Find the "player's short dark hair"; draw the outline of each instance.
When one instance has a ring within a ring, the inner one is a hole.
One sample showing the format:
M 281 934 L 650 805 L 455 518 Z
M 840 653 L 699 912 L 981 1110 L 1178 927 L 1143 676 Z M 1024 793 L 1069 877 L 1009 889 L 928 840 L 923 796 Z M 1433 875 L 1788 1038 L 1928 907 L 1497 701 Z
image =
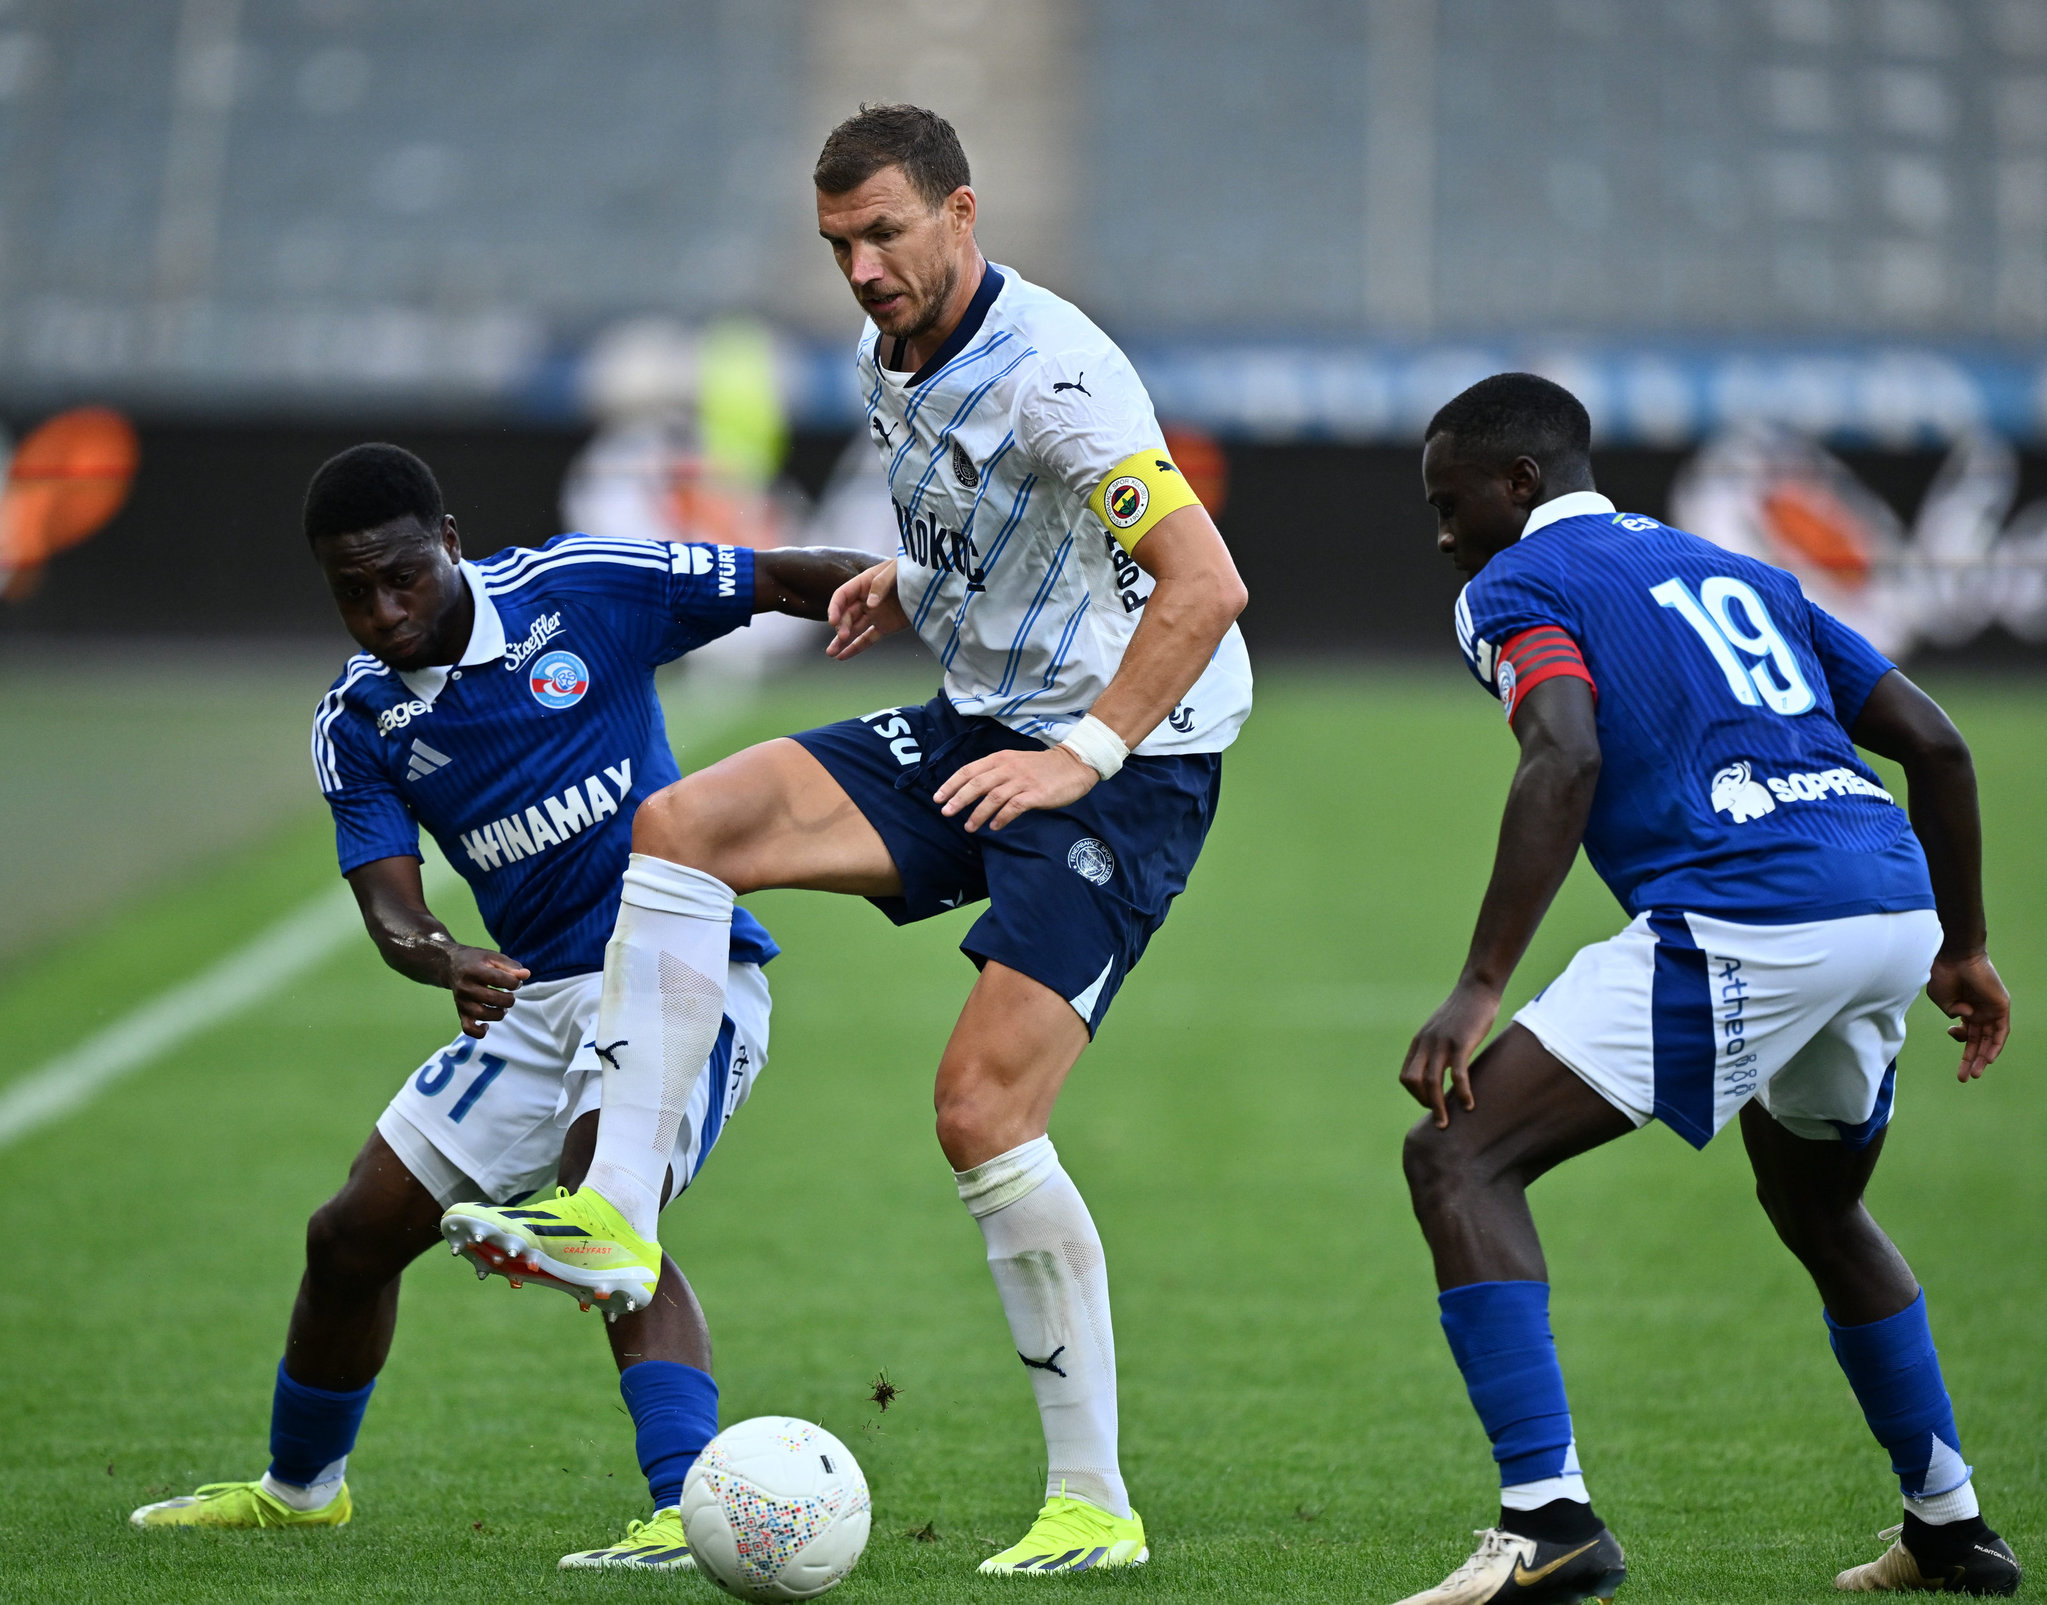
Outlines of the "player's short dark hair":
M 827 137 L 813 172 L 815 188 L 827 196 L 850 192 L 890 165 L 900 166 L 908 180 L 934 209 L 958 188 L 972 183 L 967 158 L 952 124 L 934 111 L 903 103 L 862 104 L 857 112 L 836 126 Z
M 394 444 L 375 442 L 356 445 L 330 458 L 315 472 L 308 486 L 303 513 L 304 532 L 309 541 L 376 528 L 411 514 L 429 533 L 439 530 L 445 512 L 441 490 L 430 468 L 414 454 Z
M 1590 414 L 1570 391 L 1550 380 L 1529 372 L 1506 372 L 1484 378 L 1448 402 L 1430 420 L 1423 440 L 1446 434 L 1453 438 L 1460 454 L 1490 462 L 1530 456 L 1547 471 L 1589 459 L 1591 439 Z

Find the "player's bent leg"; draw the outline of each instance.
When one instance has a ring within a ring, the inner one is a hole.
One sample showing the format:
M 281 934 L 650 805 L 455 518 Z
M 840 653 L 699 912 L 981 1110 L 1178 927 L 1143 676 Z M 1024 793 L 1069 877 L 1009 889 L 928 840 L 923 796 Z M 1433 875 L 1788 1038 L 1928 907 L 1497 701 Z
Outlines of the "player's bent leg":
M 1472 1402 L 1493 1445 L 1501 1486 L 1498 1526 L 1481 1532 L 1478 1550 L 1447 1579 L 1402 1605 L 1478 1605 L 1482 1601 L 1566 1602 L 1611 1597 L 1627 1575 L 1621 1546 L 1592 1509 L 1578 1460 L 1567 1399 L 1549 1322 L 1547 1270 L 1526 1198 L 1526 1187 L 1556 1164 L 1636 1129 L 1632 1119 L 1607 1102 L 1517 1023 L 1472 1064 L 1473 1110 L 1452 1105 L 1446 1129 L 1425 1118 L 1407 1134 L 1403 1157 L 1412 1203 L 1435 1261 L 1442 1323 Z
M 438 1202 L 401 1162 L 380 1133 L 374 1131 L 354 1162 L 344 1187 L 312 1216 L 307 1232 L 307 1264 L 292 1314 L 285 1356 L 276 1371 L 271 1432 L 271 1466 L 260 1480 L 203 1485 L 194 1494 L 141 1507 L 129 1518 L 137 1527 L 206 1526 L 261 1528 L 343 1525 L 352 1517 L 352 1501 L 345 1478 L 346 1462 L 392 1340 L 401 1271 L 437 1239 Z
M 1903 1524 L 1886 1535 L 1896 1540 L 1879 1559 L 1839 1574 L 1835 1585 L 1844 1591 L 1946 1591 L 1985 1594 L 2014 1593 L 2022 1573 L 2010 1549 L 1982 1518 L 1928 1325 L 1925 1296 L 1905 1261 L 1865 1208 L 1864 1193 L 1883 1145 L 1883 1127 L 1856 1140 L 1814 1140 L 1791 1131 L 1753 1101 L 1741 1110 L 1741 1127 L 1762 1204 L 1780 1237 L 1807 1269 L 1821 1293 L 1831 1345 L 1878 1441 L 1889 1451 L 1905 1504 Z
M 607 949 L 598 1042 L 605 1061 L 604 1122 L 583 1191 L 602 1203 L 579 1200 L 607 1232 L 612 1209 L 644 1244 L 657 1239 L 659 1177 L 668 1157 L 675 1114 L 720 1030 L 735 894 L 772 885 L 887 896 L 900 890 L 899 878 L 878 834 L 819 761 L 793 740 L 781 739 L 748 750 L 683 779 L 647 800 L 634 819 L 634 851 L 625 877 L 618 923 Z
M 985 965 L 941 1061 L 935 1096 L 939 1141 L 954 1169 L 960 1197 L 983 1231 L 987 1255 L 1018 1354 L 1031 1379 L 1047 1444 L 1046 1503 L 1022 1540 L 982 1563 L 982 1572 L 1037 1574 L 1139 1564 L 1149 1557 L 1141 1520 L 1130 1508 L 1119 1464 L 1114 1336 L 1102 1239 L 1045 1131 L 1057 1094 L 1088 1040 L 1086 1026 L 1066 999 L 1016 970 L 992 961 Z

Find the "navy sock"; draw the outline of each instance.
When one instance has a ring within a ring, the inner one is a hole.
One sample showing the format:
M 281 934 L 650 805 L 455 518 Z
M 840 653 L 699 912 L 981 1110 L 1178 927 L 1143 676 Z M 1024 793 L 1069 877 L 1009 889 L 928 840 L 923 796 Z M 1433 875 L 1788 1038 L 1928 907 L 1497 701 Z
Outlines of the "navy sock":
M 328 1468 L 351 1453 L 375 1381 L 351 1392 L 337 1392 L 303 1384 L 291 1378 L 281 1360 L 277 1370 L 273 1404 L 270 1475 L 280 1482 L 300 1487 L 312 1486 Z
M 1826 1317 L 1832 1347 L 1878 1442 L 1888 1451 L 1905 1497 L 1923 1500 L 1959 1488 L 1970 1479 L 1971 1469 L 1962 1459 L 1957 1428 L 1931 1337 L 1923 1289 L 1910 1306 L 1889 1319 L 1845 1327 Z
M 1503 1486 L 1526 1484 L 1563 1476 L 1571 1455 L 1572 1429 L 1562 1376 L 1548 1319 L 1549 1284 L 1532 1280 L 1471 1283 L 1439 1294 L 1442 1324 L 1472 1402 L 1491 1441 Z
M 620 1389 L 636 1427 L 637 1455 L 657 1510 L 679 1505 L 684 1480 L 705 1446 L 717 1432 L 718 1390 L 709 1373 L 677 1362 L 643 1361 L 620 1373 Z

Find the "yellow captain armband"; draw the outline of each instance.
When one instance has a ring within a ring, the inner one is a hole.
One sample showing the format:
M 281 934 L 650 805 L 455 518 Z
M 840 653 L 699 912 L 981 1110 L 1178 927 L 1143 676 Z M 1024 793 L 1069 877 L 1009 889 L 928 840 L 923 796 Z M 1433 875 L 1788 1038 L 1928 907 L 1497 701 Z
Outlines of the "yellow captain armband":
M 1114 468 L 1092 494 L 1087 503 L 1126 551 L 1132 551 L 1143 537 L 1166 516 L 1184 507 L 1200 505 L 1199 499 L 1162 446 L 1132 455 Z

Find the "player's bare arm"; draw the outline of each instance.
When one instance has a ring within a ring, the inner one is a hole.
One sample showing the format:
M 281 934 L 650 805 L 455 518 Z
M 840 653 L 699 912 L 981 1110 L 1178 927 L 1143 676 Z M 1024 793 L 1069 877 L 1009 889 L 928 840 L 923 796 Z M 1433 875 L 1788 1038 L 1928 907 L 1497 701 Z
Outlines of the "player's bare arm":
M 1981 827 L 1973 762 L 1967 742 L 1941 708 L 1900 672 L 1893 670 L 1876 684 L 1850 732 L 1857 745 L 1898 762 L 1907 773 L 1909 818 L 1925 852 L 1944 938 L 1926 987 L 1929 998 L 1958 1024 L 1949 1028 L 1950 1036 L 1964 1045 L 1957 1078 L 1965 1082 L 1981 1075 L 1999 1056 L 2009 1033 L 2010 997 L 1988 956 L 1981 879 Z
M 756 551 L 754 561 L 754 611 L 782 613 L 814 620 L 826 620 L 834 597 L 846 584 L 873 566 L 874 554 L 850 549 L 818 547 L 790 547 Z
M 1597 786 L 1601 763 L 1592 688 L 1582 679 L 1558 678 L 1535 685 L 1515 708 L 1514 730 L 1522 750 L 1504 811 L 1494 866 L 1463 971 L 1450 996 L 1413 1039 L 1399 1077 L 1414 1099 L 1432 1111 L 1438 1129 L 1449 1125 L 1443 1076 L 1447 1070 L 1460 1103 L 1468 1111 L 1475 1108 L 1469 1069 L 1471 1058 L 1494 1025 L 1503 991 L 1575 858 Z
M 1133 749 L 1159 725 L 1197 681 L 1249 598 L 1226 546 L 1205 509 L 1191 504 L 1169 514 L 1138 542 L 1131 555 L 1156 583 L 1115 676 L 1089 711 Z M 935 794 L 948 816 L 972 807 L 966 829 L 1000 828 L 1028 809 L 1062 807 L 1083 797 L 1102 777 L 1074 747 L 1063 743 L 1040 752 L 1000 752 L 959 769 Z
M 371 938 L 389 967 L 415 981 L 452 991 L 464 1034 L 478 1039 L 512 1007 L 515 991 L 531 972 L 503 953 L 461 944 L 425 904 L 419 859 L 398 855 L 361 865 L 347 875 Z

